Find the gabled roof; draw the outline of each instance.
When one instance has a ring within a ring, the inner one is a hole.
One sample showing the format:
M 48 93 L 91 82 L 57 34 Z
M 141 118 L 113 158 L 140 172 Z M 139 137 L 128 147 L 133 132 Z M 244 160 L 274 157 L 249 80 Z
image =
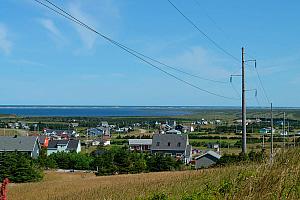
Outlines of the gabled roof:
M 129 145 L 151 145 L 152 143 L 152 139 L 129 139 L 128 142 L 129 140 Z
M 151 150 L 178 150 L 183 151 L 186 149 L 188 142 L 188 137 L 187 135 L 169 134 L 154 134 L 153 136 Z
M 208 151 L 202 155 L 199 156 L 194 159 L 197 160 L 207 155 L 210 155 L 218 159 L 222 158 L 220 157 L 222 156 L 217 153 L 213 151 Z
M 77 150 L 77 148 L 79 144 L 80 141 L 78 140 L 70 140 L 69 142 L 66 150 L 70 151 Z
M 48 148 L 55 148 L 56 149 L 58 145 L 67 145 L 68 144 L 68 140 L 50 140 L 48 144 Z
M 38 139 L 36 136 L 19 136 L 15 137 L 7 136 L 0 136 L 0 151 L 29 151 L 31 152 L 36 144 Z
M 69 151 L 76 150 L 80 142 L 79 140 L 50 140 L 48 145 L 48 149 L 56 149 L 58 145 L 59 146 L 64 145 L 62 146 L 67 146 L 66 149 L 67 150 Z

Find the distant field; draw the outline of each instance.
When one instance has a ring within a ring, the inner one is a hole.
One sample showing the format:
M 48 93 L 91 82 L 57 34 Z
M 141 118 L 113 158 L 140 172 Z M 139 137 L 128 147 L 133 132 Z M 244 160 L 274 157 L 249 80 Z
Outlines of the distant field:
M 19 200 L 84 200 L 107 199 L 147 199 L 151 198 L 155 195 L 165 195 L 169 197 L 168 199 L 187 199 L 191 200 L 202 199 L 293 199 L 300 199 L 300 149 L 293 149 L 277 155 L 273 164 L 265 163 L 258 164 L 252 163 L 246 163 L 234 166 L 230 166 L 196 171 L 168 172 L 139 174 L 131 175 L 120 175 L 101 177 L 97 177 L 92 174 L 78 173 L 69 173 L 47 172 L 44 181 L 39 183 L 10 184 L 9 187 L 8 199 Z
M 0 128 L 0 136 L 16 136 L 14 135 L 22 136 L 26 136 L 28 132 L 28 131 L 20 129 L 6 129 Z

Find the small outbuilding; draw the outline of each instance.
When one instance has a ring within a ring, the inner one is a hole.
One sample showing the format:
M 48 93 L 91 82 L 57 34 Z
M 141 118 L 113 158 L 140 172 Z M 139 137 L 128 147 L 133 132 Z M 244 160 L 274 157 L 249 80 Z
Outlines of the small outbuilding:
M 196 169 L 203 168 L 207 168 L 217 163 L 217 162 L 221 157 L 222 156 L 217 153 L 213 151 L 208 151 L 202 155 L 199 156 L 195 158 L 195 167 Z

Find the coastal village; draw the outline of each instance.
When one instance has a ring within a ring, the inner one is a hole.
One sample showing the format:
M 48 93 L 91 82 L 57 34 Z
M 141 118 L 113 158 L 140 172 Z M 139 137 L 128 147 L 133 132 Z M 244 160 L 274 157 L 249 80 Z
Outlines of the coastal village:
M 125 147 L 132 152 L 141 152 L 153 154 L 161 154 L 165 156 L 171 156 L 187 165 L 190 165 L 197 169 L 209 167 L 215 165 L 224 153 L 229 154 L 240 148 L 240 144 L 232 144 L 231 138 L 239 140 L 241 131 L 237 128 L 241 125 L 241 120 L 237 119 L 232 122 L 234 130 L 228 130 L 234 132 L 229 134 L 225 132 L 217 134 L 213 128 L 220 127 L 224 127 L 227 122 L 220 120 L 205 120 L 203 117 L 201 120 L 193 121 L 186 123 L 179 123 L 175 120 L 157 121 L 142 121 L 121 126 L 116 123 L 109 123 L 106 121 L 100 121 L 98 125 L 94 127 L 80 127 L 80 123 L 75 120 L 68 124 L 68 129 L 51 129 L 46 127 L 42 124 L 28 123 L 23 121 L 9 122 L 4 122 L 1 124 L 3 133 L 0 137 L 0 152 L 23 152 L 36 159 L 43 148 L 46 152 L 47 157 L 53 153 L 64 152 L 88 153 L 95 152 L 100 148 L 110 148 L 114 146 L 121 146 Z M 264 119 L 247 119 L 248 126 L 256 127 L 254 135 L 258 136 L 255 149 L 255 152 L 265 148 L 265 143 L 270 135 L 271 131 L 270 127 L 261 127 Z M 279 128 L 272 131 L 280 137 L 288 136 L 288 130 L 284 134 L 280 128 L 282 121 L 278 120 L 277 123 Z M 12 130 L 16 130 L 15 135 L 6 136 L 4 132 L 8 133 Z M 297 141 L 300 133 L 293 130 L 295 137 Z M 204 131 L 210 130 L 209 133 Z
M 300 16 L 300 1 L 191 1 L 169 0 L 164 1 L 80 0 L 15 0 L 1 2 L 0 11 L 0 184 L 0 200 L 223 200 L 300 200 L 300 112 L 299 101 L 300 27 L 296 24 Z

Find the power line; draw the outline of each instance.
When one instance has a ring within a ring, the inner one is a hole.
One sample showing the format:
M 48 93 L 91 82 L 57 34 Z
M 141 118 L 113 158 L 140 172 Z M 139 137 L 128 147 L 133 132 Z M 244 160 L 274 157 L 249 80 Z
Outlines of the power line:
M 236 57 L 230 53 L 215 41 L 210 37 L 203 31 L 189 18 L 174 4 L 173 4 L 171 0 L 168 0 L 168 1 L 182 16 L 195 28 L 207 39 L 216 47 L 226 54 L 227 55 L 229 56 L 239 63 L 240 63 L 240 60 Z
M 261 87 L 263 90 L 264 95 L 269 105 L 271 103 L 269 98 L 267 94 L 261 79 L 255 64 L 255 69 L 257 76 L 259 80 L 259 85 L 260 83 Z M 205 12 L 204 13 L 206 14 L 207 18 L 209 18 L 214 25 L 224 34 L 227 35 L 223 29 L 218 25 L 214 19 Z M 197 1 L 199 0 L 194 0 L 197 5 L 197 6 L 201 7 L 199 2 Z M 167 0 L 172 4 L 175 8 L 174 4 L 171 3 L 170 0 Z M 251 55 L 250 58 L 254 59 Z M 181 13 L 183 12 L 180 12 L 183 16 L 185 16 Z M 187 20 L 190 21 L 192 20 Z M 178 8 L 177 10 L 179 10 Z M 236 90 L 235 88 L 234 90 Z
M 261 79 L 260 75 L 257 69 L 256 64 L 255 65 L 255 69 L 257 76 L 259 80 L 259 82 L 261 86 L 261 87 L 263 90 L 264 95 L 269 105 L 271 103 L 266 91 Z
M 207 78 L 187 72 L 184 71 L 175 67 L 173 67 L 160 61 L 150 57 L 137 51 L 122 44 L 115 41 L 113 42 L 115 42 L 127 49 L 139 55 L 152 61 L 162 65 L 173 70 L 190 76 L 196 78 L 203 80 L 212 82 L 225 84 L 228 83 L 228 82 L 211 79 Z M 89 26 L 77 19 L 50 1 L 48 0 L 44 0 L 47 2 L 51 5 L 58 9 L 76 21 L 81 25 L 90 30 L 94 32 L 95 32 L 95 30 Z
M 207 13 L 203 7 L 204 6 L 201 6 L 198 0 L 194 0 L 194 1 L 198 7 L 202 9 L 203 13 L 215 26 L 218 30 L 228 37 L 228 34 L 223 30 L 224 29 L 220 27 L 222 26 L 219 26 L 217 22 Z
M 77 24 L 97 34 L 111 43 L 120 48 L 128 53 L 144 62 L 152 67 L 153 67 L 169 76 L 170 76 L 181 82 L 182 82 L 194 88 L 212 95 L 227 99 L 236 100 L 236 98 L 229 97 L 215 93 L 205 89 L 203 89 L 189 82 L 178 77 L 150 62 L 144 58 L 142 57 L 146 57 L 143 54 L 139 53 L 136 52 L 138 51 L 133 51 L 129 48 L 122 44 L 108 37 L 92 28 L 81 21 L 50 1 L 48 0 L 44 0 L 47 2 L 51 5 L 56 8 L 57 9 L 55 9 L 44 3 L 39 0 L 33 0 L 35 1 L 41 5 L 64 17 Z

